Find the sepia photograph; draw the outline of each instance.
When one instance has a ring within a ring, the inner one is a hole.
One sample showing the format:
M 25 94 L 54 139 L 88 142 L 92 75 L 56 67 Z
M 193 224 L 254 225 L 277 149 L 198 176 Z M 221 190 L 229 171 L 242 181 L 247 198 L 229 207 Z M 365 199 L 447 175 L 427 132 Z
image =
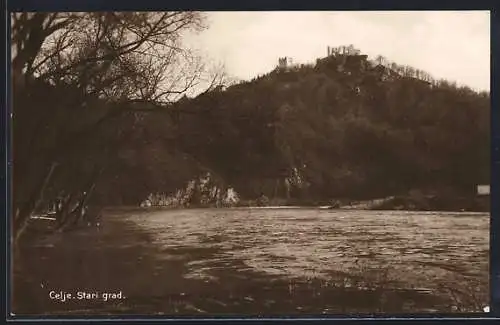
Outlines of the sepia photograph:
M 481 313 L 490 310 L 490 110 L 490 11 L 126 11 L 122 12 L 16 12 L 11 14 L 10 127 L 11 131 L 10 306 L 10 316 L 57 316 L 162 315 L 166 318 L 185 316 L 323 317 L 331 315 Z

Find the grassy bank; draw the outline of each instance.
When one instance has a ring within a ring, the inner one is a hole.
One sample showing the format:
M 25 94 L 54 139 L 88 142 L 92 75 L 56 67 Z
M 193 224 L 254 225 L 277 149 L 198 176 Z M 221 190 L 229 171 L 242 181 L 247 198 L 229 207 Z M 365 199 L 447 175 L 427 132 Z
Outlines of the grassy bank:
M 372 206 L 371 209 L 376 210 L 400 210 L 423 211 L 446 211 L 469 212 L 490 212 L 490 196 L 484 196 L 479 197 L 473 196 L 458 196 L 452 197 L 428 195 L 405 195 L 403 196 L 397 196 Z

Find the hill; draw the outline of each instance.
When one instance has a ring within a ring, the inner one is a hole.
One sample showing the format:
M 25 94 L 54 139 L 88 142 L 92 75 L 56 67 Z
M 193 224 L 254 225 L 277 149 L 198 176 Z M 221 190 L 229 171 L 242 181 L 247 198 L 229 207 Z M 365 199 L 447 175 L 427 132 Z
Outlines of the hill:
M 476 184 L 489 183 L 490 127 L 490 99 L 488 93 L 479 93 L 467 87 L 459 87 L 447 81 L 430 81 L 428 74 L 414 68 L 369 62 L 366 55 L 351 55 L 333 55 L 317 60 L 316 65 L 301 65 L 290 68 L 277 68 L 268 74 L 229 87 L 224 90 L 220 88 L 191 99 L 185 98 L 166 114 L 161 113 L 144 115 L 142 127 L 144 131 L 140 141 L 142 151 L 146 142 L 152 151 L 140 153 L 152 171 L 160 155 L 182 152 L 180 162 L 162 166 L 154 174 L 179 179 L 174 184 L 181 184 L 208 172 L 219 187 L 233 187 L 242 199 L 254 200 L 262 196 L 284 200 L 289 203 L 324 203 L 333 200 L 365 200 L 389 196 L 405 195 L 419 191 L 426 195 L 474 198 Z M 164 188 L 167 194 L 174 188 Z

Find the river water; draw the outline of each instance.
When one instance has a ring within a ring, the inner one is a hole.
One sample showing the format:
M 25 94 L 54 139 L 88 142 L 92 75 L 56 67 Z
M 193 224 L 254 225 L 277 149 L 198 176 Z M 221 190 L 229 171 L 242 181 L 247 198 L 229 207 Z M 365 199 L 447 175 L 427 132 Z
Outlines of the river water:
M 458 310 L 477 310 L 481 304 L 486 304 L 488 299 L 489 259 L 489 213 L 377 211 L 325 210 L 319 209 L 236 208 L 232 209 L 209 209 L 159 210 L 127 214 L 120 216 L 152 236 L 153 244 L 161 248 L 158 259 L 179 259 L 179 255 L 170 254 L 177 249 L 210 249 L 215 253 L 186 258 L 188 269 L 184 277 L 215 282 L 224 280 L 216 269 L 225 265 L 233 271 L 250 271 L 290 280 L 301 279 L 340 282 L 345 286 L 369 287 L 388 286 L 452 297 L 457 305 L 464 304 L 468 306 Z

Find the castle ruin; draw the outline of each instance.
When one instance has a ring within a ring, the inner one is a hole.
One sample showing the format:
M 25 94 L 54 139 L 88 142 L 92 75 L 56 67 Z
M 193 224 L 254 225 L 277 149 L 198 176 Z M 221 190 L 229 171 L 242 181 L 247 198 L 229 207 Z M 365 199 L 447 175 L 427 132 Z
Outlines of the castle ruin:
M 333 47 L 327 46 L 327 56 L 346 55 L 351 56 L 360 55 L 361 51 L 360 50 L 355 48 L 351 43 L 350 45 L 346 46 Z
M 293 59 L 289 57 L 280 57 L 278 60 L 278 68 L 282 70 L 288 70 L 297 66 L 293 63 Z

